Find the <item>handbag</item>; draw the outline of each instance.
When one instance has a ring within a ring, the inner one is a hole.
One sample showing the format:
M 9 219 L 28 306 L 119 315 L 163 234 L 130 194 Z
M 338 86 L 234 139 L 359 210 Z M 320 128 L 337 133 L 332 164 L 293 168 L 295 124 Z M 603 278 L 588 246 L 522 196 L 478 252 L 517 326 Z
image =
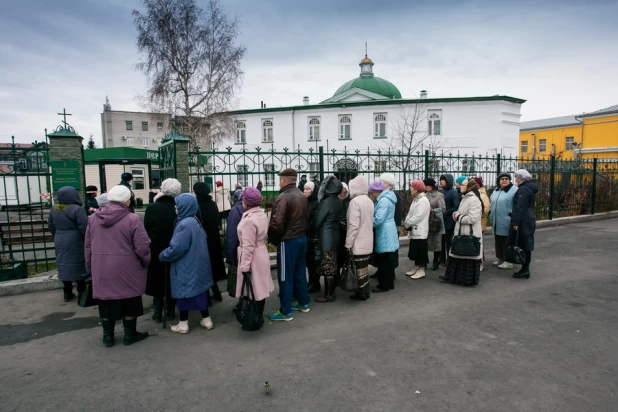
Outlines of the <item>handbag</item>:
M 243 282 L 241 290 L 241 295 L 238 302 L 236 314 L 236 318 L 241 325 L 243 330 L 250 331 L 255 331 L 260 329 L 263 323 L 263 319 L 258 308 L 258 303 L 256 302 L 251 280 L 251 273 L 246 271 L 243 275 Z M 247 290 L 247 296 L 245 296 L 245 290 Z
M 473 235 L 461 235 L 461 225 L 460 223 L 459 233 L 455 236 L 454 236 L 451 244 L 451 248 L 450 252 L 455 255 L 466 256 L 477 256 L 481 255 L 481 243 L 480 238 Z M 472 232 L 472 225 L 470 225 L 471 229 Z
M 432 208 L 430 211 L 429 220 L 429 232 L 432 233 L 440 233 L 441 229 L 441 221 L 437 217 L 435 212 Z
M 84 287 L 80 291 L 78 295 L 78 306 L 86 308 L 87 307 L 94 306 L 98 304 L 98 300 L 93 298 L 92 278 L 89 274 L 88 277 L 84 279 Z
M 505 261 L 514 264 L 523 265 L 526 259 L 525 252 L 518 245 L 519 230 L 514 232 L 516 232 L 514 244 L 508 244 L 506 251 L 506 256 Z
M 351 252 L 348 252 L 343 266 L 341 271 L 339 285 L 344 292 L 354 292 L 358 290 L 358 278 L 356 274 L 356 268 L 353 255 Z

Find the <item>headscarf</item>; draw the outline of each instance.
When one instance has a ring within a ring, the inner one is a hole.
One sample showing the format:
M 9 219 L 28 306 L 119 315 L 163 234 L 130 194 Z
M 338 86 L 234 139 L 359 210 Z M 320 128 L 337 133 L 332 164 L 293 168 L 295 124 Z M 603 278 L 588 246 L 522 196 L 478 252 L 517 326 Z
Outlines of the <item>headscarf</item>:
M 467 188 L 466 192 L 470 192 L 474 193 L 479 200 L 481 204 L 482 209 L 482 213 L 484 213 L 484 203 L 483 203 L 481 195 L 479 191 L 476 187 L 476 182 L 475 180 L 471 178 L 472 179 L 466 180 L 462 183 L 462 186 L 464 186 Z
M 261 192 L 257 189 L 252 187 L 249 187 L 244 190 L 242 197 L 242 202 L 248 207 L 255 207 L 260 205 L 262 200 L 262 196 Z
M 524 169 L 519 169 L 514 173 L 515 177 L 525 180 L 531 180 L 532 178 L 531 174 L 526 170 Z
M 385 188 L 383 182 L 379 180 L 375 180 L 369 185 L 368 192 L 371 193 L 379 193 L 385 190 Z
M 474 180 L 479 187 L 480 188 L 484 187 L 483 186 L 483 181 L 482 177 L 473 177 L 472 179 Z
M 223 185 L 224 184 L 220 181 L 216 181 L 216 187 L 222 187 Z

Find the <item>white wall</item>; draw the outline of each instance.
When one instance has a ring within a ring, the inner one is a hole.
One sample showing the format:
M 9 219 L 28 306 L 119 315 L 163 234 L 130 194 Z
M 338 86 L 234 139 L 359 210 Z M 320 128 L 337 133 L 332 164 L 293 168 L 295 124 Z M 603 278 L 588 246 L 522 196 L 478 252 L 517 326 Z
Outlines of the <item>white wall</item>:
M 155 118 L 153 114 L 147 113 L 115 111 L 106 111 L 101 114 L 102 130 L 103 147 L 132 147 L 142 149 L 157 150 L 159 141 L 163 139 L 169 128 L 169 124 L 167 120 L 162 120 L 159 118 Z M 122 136 L 129 138 L 133 138 L 133 146 L 127 146 L 127 140 L 122 140 Z M 142 138 L 149 138 L 149 147 L 143 146 Z M 132 130 L 126 130 L 126 121 L 132 121 Z M 142 131 L 142 122 L 148 122 L 148 131 Z M 162 130 L 157 130 L 157 123 L 162 121 L 163 125 Z

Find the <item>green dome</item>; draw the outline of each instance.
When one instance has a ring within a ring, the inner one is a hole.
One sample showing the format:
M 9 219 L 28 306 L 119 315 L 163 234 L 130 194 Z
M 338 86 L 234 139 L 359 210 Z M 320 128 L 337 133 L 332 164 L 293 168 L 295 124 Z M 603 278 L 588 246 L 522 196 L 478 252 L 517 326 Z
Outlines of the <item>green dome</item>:
M 337 90 L 334 95 L 335 96 L 347 91 L 353 88 L 357 88 L 369 91 L 370 92 L 376 93 L 391 99 L 401 99 L 402 97 L 400 91 L 390 82 L 381 78 L 372 76 L 360 76 L 358 78 L 348 81 Z

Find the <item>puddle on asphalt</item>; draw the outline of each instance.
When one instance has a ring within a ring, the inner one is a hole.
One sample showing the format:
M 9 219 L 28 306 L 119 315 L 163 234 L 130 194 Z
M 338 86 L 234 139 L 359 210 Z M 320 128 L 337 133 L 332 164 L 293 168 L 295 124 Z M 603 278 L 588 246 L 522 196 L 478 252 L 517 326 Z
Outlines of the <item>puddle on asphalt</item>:
M 75 315 L 75 312 L 55 312 L 46 316 L 39 322 L 23 324 L 5 325 L 0 325 L 0 347 L 10 345 L 27 342 L 59 334 L 79 330 L 99 327 L 100 318 L 96 317 L 86 317 L 70 318 Z

